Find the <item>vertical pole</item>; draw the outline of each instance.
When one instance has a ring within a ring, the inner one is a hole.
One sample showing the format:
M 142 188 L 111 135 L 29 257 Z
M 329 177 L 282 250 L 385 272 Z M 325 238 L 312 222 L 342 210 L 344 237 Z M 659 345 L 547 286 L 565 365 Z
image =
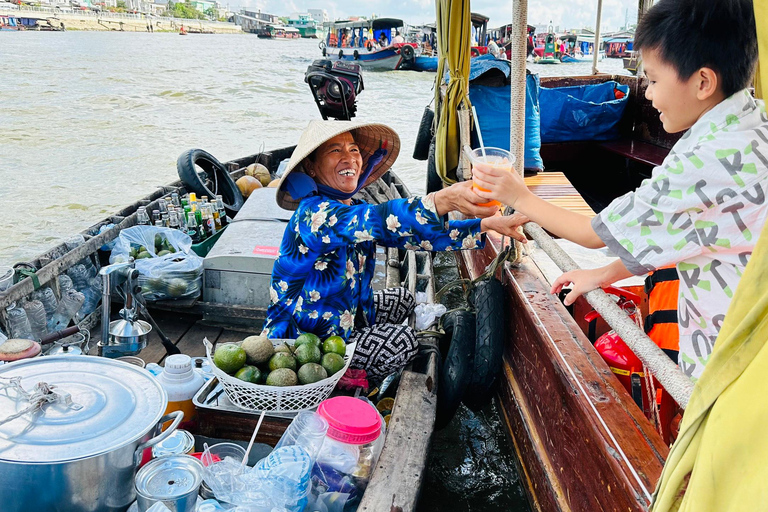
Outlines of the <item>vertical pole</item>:
M 511 47 L 510 64 L 510 107 L 510 153 L 514 155 L 517 169 L 522 177 L 524 170 L 525 120 L 526 71 L 527 33 L 527 0 L 512 0 L 512 23 L 510 29 L 510 43 Z
M 597 65 L 599 54 L 600 32 L 601 19 L 602 9 L 602 0 L 598 0 L 597 15 L 595 31 L 593 51 L 593 59 L 592 74 L 598 74 L 599 72 Z

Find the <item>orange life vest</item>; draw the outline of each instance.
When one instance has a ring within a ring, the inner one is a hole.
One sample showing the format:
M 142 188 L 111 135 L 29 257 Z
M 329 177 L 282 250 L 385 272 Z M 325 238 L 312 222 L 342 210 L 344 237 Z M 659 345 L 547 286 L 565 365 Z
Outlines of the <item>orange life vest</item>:
M 675 266 L 660 268 L 652 273 L 645 279 L 645 291 L 648 297 L 649 305 L 649 314 L 645 319 L 645 331 L 652 340 L 662 349 L 674 351 L 679 351 L 678 307 L 679 281 Z

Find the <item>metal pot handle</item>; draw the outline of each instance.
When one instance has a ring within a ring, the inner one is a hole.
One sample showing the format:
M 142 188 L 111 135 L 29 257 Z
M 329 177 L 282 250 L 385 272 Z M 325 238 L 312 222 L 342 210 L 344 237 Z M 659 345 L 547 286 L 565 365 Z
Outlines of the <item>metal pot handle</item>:
M 141 462 L 142 456 L 144 450 L 153 446 L 169 437 L 176 429 L 183 419 L 184 415 L 183 411 L 174 411 L 160 418 L 157 426 L 159 427 L 164 423 L 173 419 L 173 422 L 165 431 L 143 443 L 137 447 L 134 453 L 134 465 L 137 469 Z

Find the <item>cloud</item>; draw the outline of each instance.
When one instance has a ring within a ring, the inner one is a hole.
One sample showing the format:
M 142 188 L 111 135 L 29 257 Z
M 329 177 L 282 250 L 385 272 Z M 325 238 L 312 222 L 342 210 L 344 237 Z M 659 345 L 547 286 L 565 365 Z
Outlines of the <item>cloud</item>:
M 326 8 L 331 19 L 345 18 L 351 16 L 364 16 L 369 17 L 373 14 L 383 17 L 401 18 L 407 23 L 414 25 L 435 22 L 435 0 L 343 0 L 327 1 L 319 3 L 313 0 L 243 0 L 235 0 L 229 5 L 253 8 L 259 7 L 263 12 L 284 16 L 288 16 L 297 11 L 305 11 L 310 8 Z M 595 28 L 597 0 L 538 1 L 528 0 L 528 23 L 534 25 L 548 24 L 550 20 L 561 29 Z M 636 18 L 637 0 L 603 0 L 602 21 L 601 25 L 603 30 L 614 30 L 624 25 L 626 16 L 631 24 Z M 490 17 L 489 27 L 498 27 L 512 22 L 512 4 L 507 0 L 475 0 L 472 5 L 473 12 L 478 12 Z

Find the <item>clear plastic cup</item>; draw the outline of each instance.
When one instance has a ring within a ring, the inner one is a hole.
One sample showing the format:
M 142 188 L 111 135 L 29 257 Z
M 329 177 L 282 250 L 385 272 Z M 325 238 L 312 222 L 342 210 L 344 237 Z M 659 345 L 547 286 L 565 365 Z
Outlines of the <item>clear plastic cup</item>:
M 483 188 L 474 183 L 474 169 L 488 170 L 497 169 L 512 172 L 514 171 L 513 165 L 515 161 L 515 157 L 508 151 L 500 148 L 490 147 L 484 149 L 480 148 L 475 149 L 470 152 L 470 157 L 473 173 L 473 188 L 486 192 L 490 191 Z M 479 206 L 501 206 L 498 201 L 492 200 Z

